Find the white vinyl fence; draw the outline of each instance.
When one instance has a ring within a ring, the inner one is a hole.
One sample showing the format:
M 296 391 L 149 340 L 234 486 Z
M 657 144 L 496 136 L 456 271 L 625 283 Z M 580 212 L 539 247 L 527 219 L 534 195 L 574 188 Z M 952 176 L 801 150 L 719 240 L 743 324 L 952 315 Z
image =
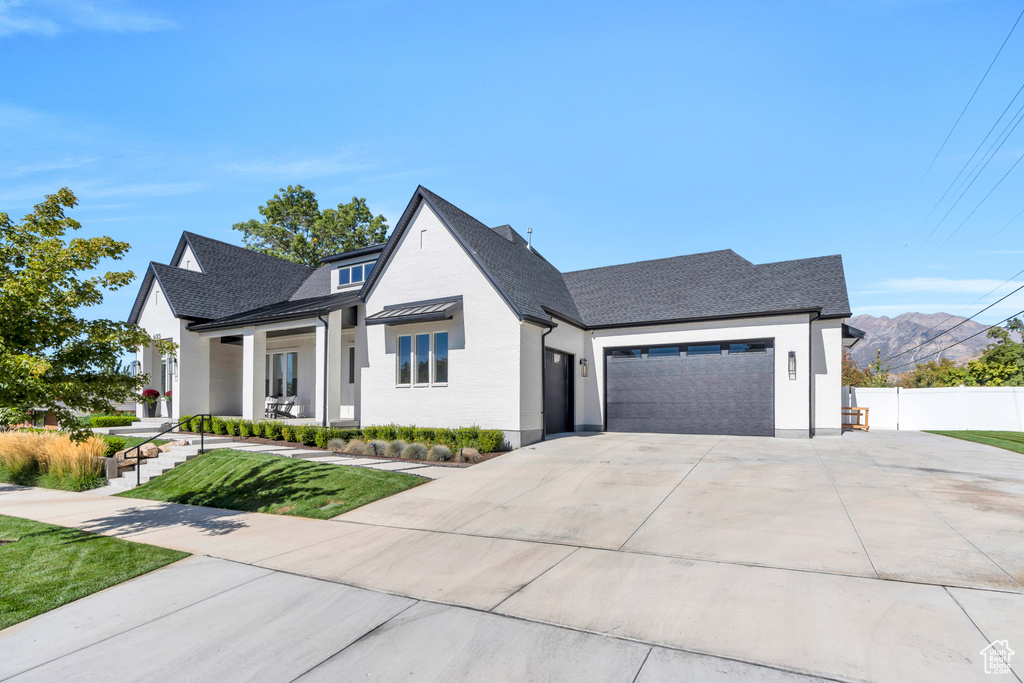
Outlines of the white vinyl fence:
M 961 387 L 908 389 L 843 387 L 842 406 L 869 407 L 869 426 L 873 429 L 932 430 L 989 430 L 1024 431 L 1024 387 Z

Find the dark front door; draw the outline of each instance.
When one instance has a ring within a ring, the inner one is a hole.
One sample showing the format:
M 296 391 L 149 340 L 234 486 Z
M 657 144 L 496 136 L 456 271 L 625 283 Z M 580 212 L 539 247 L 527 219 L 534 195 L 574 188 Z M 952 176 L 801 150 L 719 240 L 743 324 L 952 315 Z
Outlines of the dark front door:
M 609 351 L 606 361 L 607 431 L 774 436 L 774 365 L 771 339 L 704 344 L 614 349 Z
M 546 348 L 545 355 L 544 410 L 546 434 L 552 434 L 573 431 L 571 384 L 572 372 L 572 363 L 574 356 Z

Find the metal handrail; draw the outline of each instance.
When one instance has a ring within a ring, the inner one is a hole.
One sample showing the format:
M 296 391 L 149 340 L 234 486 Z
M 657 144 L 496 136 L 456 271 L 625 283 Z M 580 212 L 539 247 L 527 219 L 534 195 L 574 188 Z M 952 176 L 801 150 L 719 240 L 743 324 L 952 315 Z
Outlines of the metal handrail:
M 205 453 L 204 424 L 206 417 L 212 419 L 212 414 L 199 414 L 178 422 L 157 434 L 131 448 L 126 451 L 126 455 L 135 449 L 136 453 L 136 462 L 137 486 L 141 486 L 141 446 L 145 445 L 166 434 L 186 423 L 191 423 L 197 419 L 199 420 L 200 434 L 200 443 L 199 454 Z

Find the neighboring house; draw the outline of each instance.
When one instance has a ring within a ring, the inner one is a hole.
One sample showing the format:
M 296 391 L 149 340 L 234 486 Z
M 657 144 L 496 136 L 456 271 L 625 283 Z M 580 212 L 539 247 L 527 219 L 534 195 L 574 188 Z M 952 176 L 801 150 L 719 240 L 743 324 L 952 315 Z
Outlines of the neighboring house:
M 588 430 L 802 436 L 840 433 L 842 345 L 857 341 L 841 320 L 851 315 L 840 255 L 756 265 L 728 250 L 561 273 L 509 226 L 488 227 L 423 187 L 418 188 L 386 244 L 332 256 L 315 269 L 185 232 L 169 265 L 150 264 L 129 319 L 157 336 L 178 342 L 177 358 L 158 358 L 152 348 L 140 349 L 139 358 L 155 389 L 172 394 L 171 415 L 207 413 L 261 418 L 266 396 L 294 396 L 307 416 L 332 425 L 411 424 L 434 427 L 478 426 L 503 430 L 513 447 L 534 442 L 551 433 Z

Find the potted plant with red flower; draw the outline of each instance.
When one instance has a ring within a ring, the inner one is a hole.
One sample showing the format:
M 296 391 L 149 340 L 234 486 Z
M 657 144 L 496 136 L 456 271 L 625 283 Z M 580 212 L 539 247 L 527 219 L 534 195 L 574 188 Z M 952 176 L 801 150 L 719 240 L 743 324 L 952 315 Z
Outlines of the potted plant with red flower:
M 147 417 L 156 417 L 156 413 L 157 401 L 160 397 L 160 392 L 155 389 L 147 389 L 142 392 L 142 397 L 146 407 L 146 413 Z

